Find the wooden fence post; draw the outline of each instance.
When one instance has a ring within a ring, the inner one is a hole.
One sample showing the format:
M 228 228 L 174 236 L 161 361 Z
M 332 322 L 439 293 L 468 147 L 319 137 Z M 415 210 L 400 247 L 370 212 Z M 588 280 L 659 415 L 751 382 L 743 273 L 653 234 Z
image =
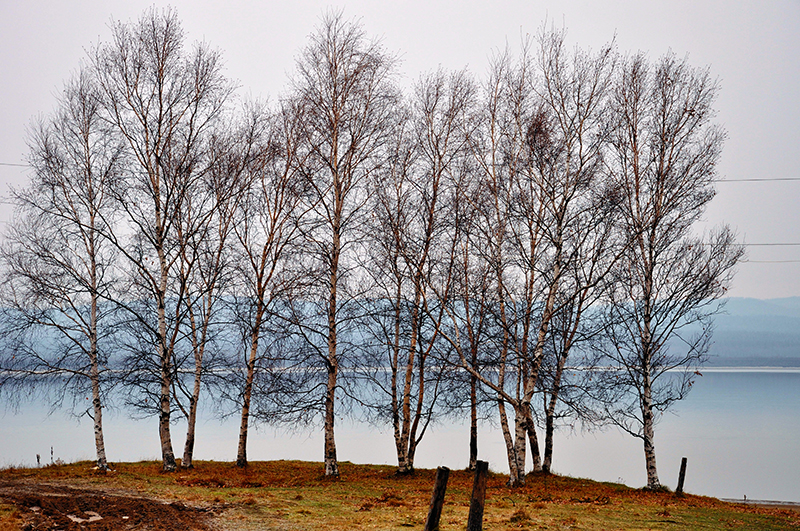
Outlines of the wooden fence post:
M 676 489 L 676 494 L 683 494 L 684 483 L 687 463 L 687 458 L 683 456 L 681 463 L 677 488 Z
M 467 531 L 482 531 L 482 521 L 484 509 L 486 486 L 488 467 L 488 462 L 482 461 L 477 461 L 472 495 L 467 526 Z
M 438 467 L 435 482 L 435 484 L 431 500 L 430 507 L 424 531 L 438 531 L 440 518 L 444 501 L 450 469 L 446 467 Z

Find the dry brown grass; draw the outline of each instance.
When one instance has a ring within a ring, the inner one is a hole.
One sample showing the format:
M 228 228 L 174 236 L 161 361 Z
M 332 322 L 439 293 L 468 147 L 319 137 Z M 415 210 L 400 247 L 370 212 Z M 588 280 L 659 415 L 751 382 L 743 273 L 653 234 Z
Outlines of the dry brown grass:
M 229 463 L 198 462 L 195 469 L 163 474 L 158 463 L 119 463 L 110 475 L 94 471 L 89 462 L 35 469 L 11 469 L 0 472 L 0 494 L 16 487 L 45 484 L 58 488 L 150 499 L 171 504 L 178 502 L 198 511 L 197 526 L 225 530 L 266 529 L 297 530 L 378 529 L 423 529 L 435 475 L 434 470 L 418 470 L 415 474 L 398 476 L 393 467 L 340 463 L 340 479 L 325 478 L 319 463 L 291 461 L 256 462 L 241 470 Z M 619 485 L 551 475 L 529 475 L 524 487 L 512 489 L 506 486 L 506 475 L 489 473 L 484 528 L 494 530 L 641 529 L 800 529 L 800 514 L 792 511 L 728 504 L 712 498 L 687 495 L 679 498 L 668 492 L 652 492 Z M 451 471 L 440 530 L 464 529 L 474 476 L 468 471 Z M 7 503 L 0 507 L 0 528 L 20 529 L 31 508 Z

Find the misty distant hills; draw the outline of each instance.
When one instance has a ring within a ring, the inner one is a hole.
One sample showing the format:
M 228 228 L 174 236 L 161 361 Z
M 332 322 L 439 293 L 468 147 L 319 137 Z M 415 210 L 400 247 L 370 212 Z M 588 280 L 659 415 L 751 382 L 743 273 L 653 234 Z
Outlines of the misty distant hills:
M 715 328 L 708 366 L 713 367 L 725 366 L 730 367 L 753 366 L 758 367 L 800 367 L 800 296 L 776 299 L 729 298 L 723 313 L 715 318 Z

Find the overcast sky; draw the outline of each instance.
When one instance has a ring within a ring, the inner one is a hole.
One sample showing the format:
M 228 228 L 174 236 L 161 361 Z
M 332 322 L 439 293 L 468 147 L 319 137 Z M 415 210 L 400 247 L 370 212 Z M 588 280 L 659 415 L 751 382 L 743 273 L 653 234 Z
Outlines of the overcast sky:
M 347 18 L 360 18 L 367 33 L 382 39 L 386 48 L 402 57 L 401 69 L 408 82 L 435 68 L 460 69 L 465 67 L 482 77 L 492 50 L 519 43 L 522 33 L 535 33 L 544 21 L 568 28 L 568 42 L 595 49 L 615 36 L 620 52 L 646 51 L 653 60 L 670 49 L 696 66 L 709 66 L 723 88 L 717 105 L 719 122 L 725 126 L 729 135 L 720 164 L 721 177 L 735 182 L 719 182 L 718 194 L 708 210 L 705 223 L 709 227 L 728 222 L 746 244 L 800 243 L 800 182 L 774 179 L 800 179 L 800 0 L 764 1 L 630 1 L 621 2 L 515 0 L 511 1 L 417 1 L 369 2 L 365 0 L 341 2 L 302 0 L 287 2 L 173 0 L 169 2 L 76 0 L 0 0 L 0 195 L 7 196 L 9 186 L 23 186 L 28 177 L 26 168 L 7 165 L 24 163 L 26 130 L 33 117 L 51 112 L 64 81 L 77 70 L 89 47 L 110 37 L 109 20 L 134 20 L 151 5 L 175 7 L 190 41 L 203 40 L 222 51 L 229 77 L 238 81 L 242 94 L 275 99 L 284 87 L 295 57 L 327 8 L 343 9 Z M 731 296 L 766 298 L 800 295 L 800 246 L 748 245 L 748 262 L 740 265 Z M 0 203 L 0 223 L 11 219 L 12 207 Z M 740 182 L 744 179 L 773 179 L 762 182 Z

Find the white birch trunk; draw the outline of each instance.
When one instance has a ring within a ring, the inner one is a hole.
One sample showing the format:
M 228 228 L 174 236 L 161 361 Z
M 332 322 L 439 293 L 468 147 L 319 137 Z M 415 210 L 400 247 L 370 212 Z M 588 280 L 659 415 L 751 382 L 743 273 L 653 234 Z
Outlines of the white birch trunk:
M 177 467 L 172 445 L 170 427 L 171 405 L 172 365 L 171 353 L 168 347 L 165 298 L 167 287 L 167 274 L 166 259 L 160 247 L 158 251 L 161 268 L 161 280 L 157 297 L 159 354 L 160 364 L 160 390 L 159 413 L 159 434 L 162 457 L 162 469 L 165 473 L 174 471 Z
M 326 361 L 327 371 L 326 393 L 324 399 L 325 416 L 324 421 L 324 464 L 326 477 L 339 477 L 339 472 L 335 439 L 335 397 L 339 364 L 337 348 L 337 309 L 338 267 L 341 248 L 339 225 L 342 206 L 337 194 L 335 208 L 336 212 L 334 220 L 331 259 L 330 284 L 328 311 L 328 357 Z M 334 187 L 338 190 L 339 186 Z
M 95 217 L 93 212 L 90 218 L 90 232 L 88 236 L 88 241 L 90 261 L 91 309 L 90 320 L 89 354 L 90 360 L 90 374 L 92 394 L 93 414 L 93 426 L 96 451 L 97 465 L 99 469 L 105 471 L 109 470 L 105 449 L 102 420 L 102 406 L 100 390 L 100 380 L 98 358 L 98 291 L 95 237 Z
M 199 402 L 202 372 L 202 364 L 205 340 L 203 339 L 200 343 L 193 346 L 195 351 L 195 364 L 192 395 L 190 401 L 189 414 L 187 418 L 187 432 L 181 466 L 183 468 L 189 469 L 193 468 L 193 453 L 195 441 L 197 413 Z
M 256 360 L 257 356 L 260 330 L 263 314 L 263 305 L 259 305 L 253 329 L 251 334 L 250 349 L 247 365 L 247 371 L 242 406 L 237 452 L 236 466 L 242 468 L 246 467 L 248 463 L 247 458 L 247 441 L 249 429 L 249 420 Z
M 335 395 L 338 367 L 336 363 L 330 363 L 328 370 L 328 376 L 325 400 L 324 446 L 324 456 L 325 476 L 330 477 L 339 477 L 339 472 L 334 430 L 335 418 Z
M 519 484 L 524 484 L 525 480 L 526 446 L 526 435 L 528 432 L 528 417 L 525 410 L 530 408 L 526 404 L 519 402 L 515 405 L 515 453 L 517 473 L 519 480 Z
M 647 487 L 650 489 L 656 489 L 660 487 L 656 464 L 656 457 L 654 439 L 654 422 L 652 406 L 652 394 L 649 373 L 645 373 L 645 379 L 643 387 L 642 406 L 643 432 L 642 431 L 647 475 Z
M 391 404 L 393 431 L 396 451 L 398 462 L 398 473 L 404 474 L 407 470 L 406 459 L 406 452 L 402 437 L 402 427 L 401 414 L 398 396 L 398 375 L 400 351 L 401 321 L 401 303 L 402 299 L 400 282 L 398 279 L 395 297 L 394 333 L 392 349 Z
M 514 487 L 521 484 L 522 477 L 518 466 L 519 462 L 517 458 L 515 443 L 511 433 L 505 406 L 505 403 L 502 398 L 498 400 L 498 405 L 501 427 L 506 447 L 507 458 L 509 467 L 509 476 L 508 485 Z
M 93 412 L 94 435 L 97 460 L 97 465 L 100 470 L 109 470 L 105 451 L 102 418 L 102 406 L 100 392 L 100 388 L 99 373 L 97 361 L 97 355 L 96 336 L 92 339 L 91 354 L 91 380 Z

